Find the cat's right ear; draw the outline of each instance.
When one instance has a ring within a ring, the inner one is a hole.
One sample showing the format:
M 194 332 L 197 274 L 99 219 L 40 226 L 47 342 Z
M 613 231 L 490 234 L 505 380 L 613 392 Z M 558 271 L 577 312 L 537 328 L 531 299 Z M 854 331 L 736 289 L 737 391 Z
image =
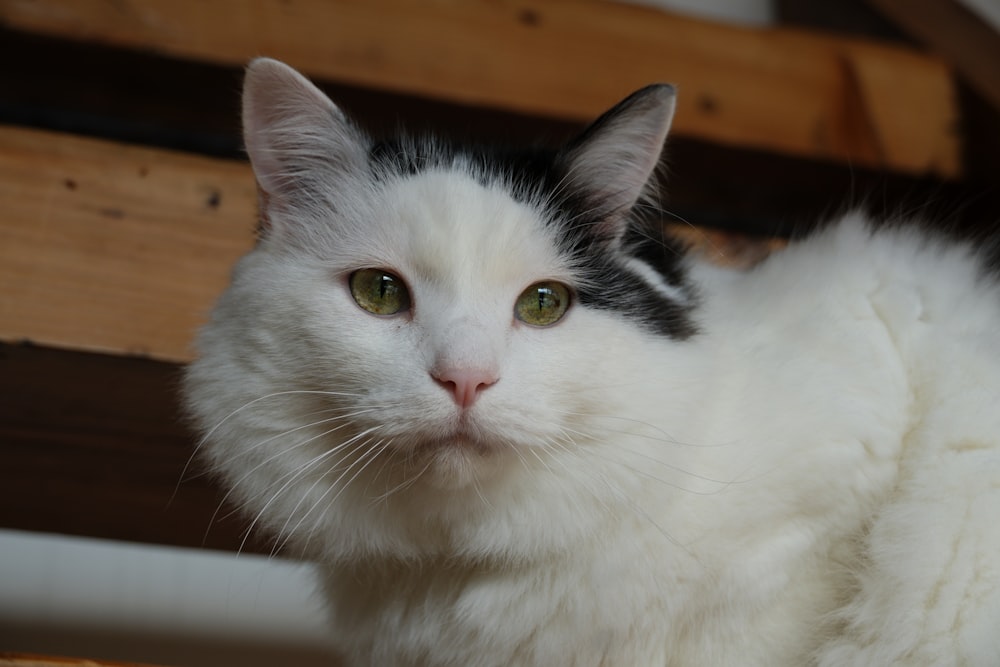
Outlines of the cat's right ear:
M 272 208 L 286 211 L 308 202 L 314 202 L 319 194 L 315 189 L 353 175 L 363 168 L 367 154 L 367 143 L 364 136 L 326 95 L 296 70 L 276 60 L 258 57 L 249 64 L 245 76 L 242 101 L 242 115 L 245 145 L 261 192 L 261 212 L 264 226 L 269 223 L 269 213 Z
M 601 116 L 562 152 L 561 158 L 567 173 L 566 182 L 590 195 L 595 209 L 601 211 L 604 221 L 597 235 L 617 241 L 624 235 L 629 211 L 643 198 L 655 192 L 658 181 L 655 174 L 674 113 L 676 92 L 670 84 L 654 84 L 633 93 Z

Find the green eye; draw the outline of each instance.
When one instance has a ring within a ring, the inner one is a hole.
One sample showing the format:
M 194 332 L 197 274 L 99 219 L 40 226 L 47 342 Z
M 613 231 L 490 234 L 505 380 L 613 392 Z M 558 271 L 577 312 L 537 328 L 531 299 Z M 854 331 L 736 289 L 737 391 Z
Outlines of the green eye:
M 352 273 L 349 279 L 350 290 L 354 299 L 361 308 L 376 315 L 392 315 L 406 310 L 411 306 L 408 291 L 402 280 L 396 276 L 380 269 L 361 269 Z
M 515 316 L 521 321 L 533 326 L 544 327 L 554 324 L 562 318 L 568 308 L 570 300 L 569 289 L 563 284 L 550 281 L 535 283 L 524 290 L 518 298 L 515 305 Z

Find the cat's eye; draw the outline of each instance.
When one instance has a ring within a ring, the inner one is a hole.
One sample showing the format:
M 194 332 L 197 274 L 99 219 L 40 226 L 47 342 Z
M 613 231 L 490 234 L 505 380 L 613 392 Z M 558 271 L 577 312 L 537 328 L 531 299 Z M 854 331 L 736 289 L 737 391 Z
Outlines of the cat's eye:
M 408 310 L 410 306 L 410 300 L 408 291 L 403 281 L 398 277 L 384 270 L 366 268 L 354 272 L 349 279 L 349 283 L 351 294 L 358 305 L 365 310 L 376 315 L 393 315 Z
M 552 325 L 559 321 L 565 313 L 570 303 L 570 296 L 569 289 L 563 284 L 552 281 L 545 281 L 531 285 L 520 294 L 515 305 L 515 316 L 521 321 L 533 326 L 543 327 Z

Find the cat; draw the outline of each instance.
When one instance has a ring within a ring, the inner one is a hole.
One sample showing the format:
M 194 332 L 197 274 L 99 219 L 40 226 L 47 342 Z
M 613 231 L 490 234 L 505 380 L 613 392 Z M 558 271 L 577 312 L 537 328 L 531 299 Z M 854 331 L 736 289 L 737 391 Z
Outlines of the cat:
M 675 88 L 657 83 L 630 95 L 559 150 L 486 150 L 415 138 L 371 139 L 305 77 L 277 60 L 257 59 L 247 67 L 243 101 L 245 142 L 260 192 L 260 235 L 197 338 L 198 357 L 185 373 L 185 401 L 203 437 L 200 454 L 259 530 L 321 567 L 334 644 L 350 665 L 445 666 L 887 666 L 1000 665 L 1000 287 L 991 252 L 903 223 L 875 228 L 860 213 L 847 214 L 747 271 L 701 263 L 664 235 L 656 219 L 658 167 L 675 106 Z

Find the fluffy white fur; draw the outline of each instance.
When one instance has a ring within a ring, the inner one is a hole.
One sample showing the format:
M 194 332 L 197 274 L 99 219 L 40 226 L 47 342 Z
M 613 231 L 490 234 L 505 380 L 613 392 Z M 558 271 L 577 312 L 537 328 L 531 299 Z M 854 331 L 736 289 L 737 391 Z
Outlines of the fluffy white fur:
M 526 286 L 546 278 L 573 284 L 574 272 L 536 208 L 456 167 L 366 184 L 350 168 L 361 155 L 335 107 L 298 75 L 272 61 L 257 61 L 248 79 L 248 144 L 263 192 L 269 233 L 241 263 L 198 343 L 200 357 L 187 374 L 187 401 L 206 434 L 204 453 L 255 523 L 323 565 L 334 623 L 330 637 L 353 665 L 873 666 L 999 665 L 1000 652 L 1000 288 L 980 271 L 970 248 L 931 240 L 904 229 L 874 233 L 853 215 L 745 273 L 692 264 L 698 334 L 681 342 L 653 333 L 615 312 L 573 305 L 562 320 L 549 328 L 532 328 L 512 318 L 513 302 Z M 333 133 L 314 139 L 344 159 L 336 167 L 352 185 L 332 184 L 305 204 L 295 199 L 273 156 L 294 149 L 294 105 Z M 405 278 L 413 300 L 412 312 L 376 317 L 355 305 L 346 282 L 351 271 L 373 265 Z M 464 412 L 430 373 L 439 365 L 489 367 L 501 378 Z M 296 101 L 275 112 L 266 97 Z

